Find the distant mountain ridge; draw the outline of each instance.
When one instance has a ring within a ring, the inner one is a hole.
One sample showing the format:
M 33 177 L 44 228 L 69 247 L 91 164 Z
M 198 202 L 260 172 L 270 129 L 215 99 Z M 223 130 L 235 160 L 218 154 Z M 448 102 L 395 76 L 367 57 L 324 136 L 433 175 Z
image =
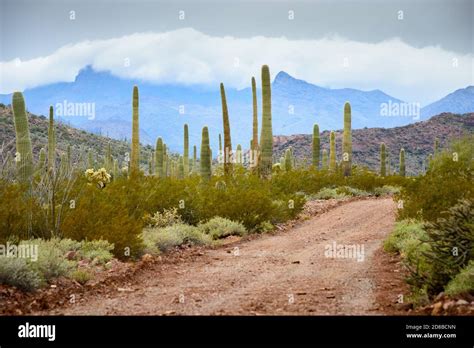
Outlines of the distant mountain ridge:
M 433 150 L 433 146 L 435 138 L 439 139 L 440 147 L 445 146 L 451 141 L 465 135 L 474 134 L 474 113 L 459 115 L 444 113 L 428 120 L 400 127 L 390 128 L 372 128 L 353 130 L 353 164 L 365 166 L 377 171 L 379 164 L 379 147 L 381 142 L 386 143 L 392 170 L 397 170 L 398 162 L 398 153 L 402 146 L 406 152 L 406 166 L 408 175 L 418 173 L 422 168 L 421 164 Z M 97 156 L 99 166 L 103 161 L 102 157 L 110 141 L 112 154 L 122 164 L 126 154 L 130 152 L 130 142 L 114 140 L 61 124 L 56 124 L 58 158 L 65 153 L 68 145 L 72 146 L 73 161 L 78 161 L 80 153 L 84 154 L 91 149 Z M 292 147 L 299 163 L 303 163 L 306 159 L 309 164 L 312 157 L 311 134 L 298 134 L 287 136 L 279 135 L 274 137 L 274 157 L 279 158 L 288 147 Z M 0 105 L 0 144 L 5 152 L 15 153 L 15 134 L 12 109 Z M 36 161 L 41 148 L 47 148 L 48 118 L 28 114 L 34 156 Z M 142 146 L 140 159 L 142 168 L 147 168 L 147 161 L 152 150 L 152 146 Z M 342 152 L 342 131 L 338 130 L 336 134 L 336 149 L 338 161 Z M 321 149 L 329 149 L 329 131 L 322 131 L 321 136 Z M 198 144 L 198 154 L 200 149 Z
M 117 139 L 129 139 L 131 132 L 131 97 L 133 85 L 138 84 L 140 92 L 140 142 L 153 145 L 160 135 L 173 151 L 182 151 L 183 123 L 189 123 L 190 145 L 199 145 L 202 127 L 206 125 L 209 127 L 212 148 L 217 151 L 218 134 L 222 132 L 222 122 L 219 85 L 212 87 L 197 85 L 189 86 L 166 84 L 158 85 L 136 80 L 127 80 L 116 77 L 107 72 L 98 72 L 87 66 L 79 73 L 74 82 L 66 83 L 56 83 L 27 90 L 24 92 L 29 112 L 46 115 L 50 105 L 67 102 L 76 103 L 94 103 L 95 118 L 84 116 L 57 115 L 64 123 Z M 317 86 L 303 80 L 297 79 L 282 71 L 277 74 L 272 84 L 272 101 L 273 133 L 283 135 L 310 133 L 314 123 L 318 123 L 321 130 L 341 129 L 344 102 L 349 101 L 352 107 L 352 125 L 354 129 L 369 127 L 391 127 L 402 126 L 418 120 L 411 116 L 381 116 L 381 108 L 384 103 L 402 103 L 404 102 L 379 90 L 365 91 L 350 88 L 332 89 Z M 252 96 L 250 87 L 240 90 L 226 88 L 231 128 L 232 143 L 248 149 L 252 127 Z M 474 111 L 474 87 L 471 86 L 463 90 L 458 90 L 437 102 L 429 105 L 420 111 L 423 120 L 437 113 L 461 110 L 464 113 Z M 0 95 L 0 102 L 10 104 L 12 95 Z M 261 97 L 258 89 L 259 124 L 261 115 Z M 257 89 L 261 86 L 257 78 Z M 464 102 L 457 103 L 458 98 Z

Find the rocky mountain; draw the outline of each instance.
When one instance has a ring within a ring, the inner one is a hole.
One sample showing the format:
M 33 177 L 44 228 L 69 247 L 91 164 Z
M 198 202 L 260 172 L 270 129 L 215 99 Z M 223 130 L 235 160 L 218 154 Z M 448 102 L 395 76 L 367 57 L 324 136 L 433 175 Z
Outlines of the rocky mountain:
M 365 166 L 375 170 L 379 170 L 379 149 L 382 142 L 386 143 L 392 171 L 398 170 L 399 152 L 401 148 L 405 148 L 406 158 L 406 168 L 407 174 L 416 174 L 421 171 L 428 155 L 433 153 L 435 139 L 439 140 L 440 148 L 447 145 L 453 140 L 458 139 L 465 135 L 472 135 L 474 131 L 474 113 L 470 113 L 461 115 L 449 113 L 443 113 L 427 120 L 400 127 L 388 128 L 371 128 L 357 129 L 352 131 L 353 157 L 353 164 Z M 274 152 L 278 159 L 290 145 L 292 147 L 299 163 L 311 163 L 312 153 L 312 135 L 304 134 L 274 137 Z M 341 160 L 342 148 L 342 129 L 336 132 L 336 141 L 337 161 Z M 321 148 L 329 150 L 329 130 L 321 133 Z
M 433 145 L 436 138 L 440 140 L 440 146 L 444 146 L 452 140 L 474 132 L 474 113 L 460 115 L 445 113 L 428 120 L 400 127 L 390 128 L 366 128 L 353 130 L 353 164 L 366 166 L 377 171 L 379 163 L 379 147 L 381 142 L 385 142 L 391 162 L 391 168 L 395 170 L 398 166 L 398 156 L 401 146 L 406 150 L 406 163 L 407 173 L 411 174 L 418 173 L 421 169 L 421 164 L 433 150 Z M 72 146 L 73 160 L 78 161 L 81 153 L 91 150 L 96 154 L 99 162 L 106 149 L 108 143 L 111 142 L 112 155 L 121 162 L 130 150 L 130 141 L 117 140 L 95 134 L 69 126 L 63 123 L 58 123 L 56 127 L 57 149 L 58 157 L 66 151 L 68 145 Z M 300 134 L 291 136 L 279 135 L 274 137 L 274 152 L 277 159 L 290 145 L 293 149 L 299 163 L 311 162 L 311 146 L 312 136 L 308 134 Z M 0 104 L 0 158 L 8 152 L 15 153 L 15 135 L 12 108 Z M 39 116 L 29 113 L 29 123 L 34 155 L 37 159 L 41 147 L 47 147 L 48 120 L 43 116 Z M 141 162 L 144 167 L 152 148 L 148 145 L 142 146 L 141 155 Z M 323 131 L 321 135 L 321 147 L 329 150 L 329 131 Z M 336 145 L 339 156 L 342 152 L 342 131 L 336 131 Z

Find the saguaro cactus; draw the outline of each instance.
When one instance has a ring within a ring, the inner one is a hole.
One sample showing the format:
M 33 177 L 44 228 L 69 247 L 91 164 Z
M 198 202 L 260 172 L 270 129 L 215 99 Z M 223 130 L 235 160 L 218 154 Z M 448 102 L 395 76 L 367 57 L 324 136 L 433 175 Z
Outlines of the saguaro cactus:
M 330 155 L 329 164 L 329 170 L 334 171 L 336 170 L 336 152 L 335 139 L 335 135 L 334 131 L 331 131 L 330 136 L 330 152 L 329 157 Z
M 193 147 L 193 172 L 197 172 L 197 148 L 195 144 Z
M 271 88 L 269 67 L 265 65 L 261 68 L 262 88 L 262 121 L 259 151 L 260 156 L 259 161 L 260 175 L 263 177 L 270 177 L 272 170 L 273 148 L 272 118 L 271 105 Z
M 326 149 L 323 149 L 322 152 L 322 169 L 327 170 L 328 168 L 328 153 Z
M 39 156 L 37 166 L 37 171 L 43 171 L 45 167 L 46 161 L 46 152 L 44 148 L 41 148 L 39 154 Z
M 186 123 L 184 126 L 184 141 L 183 160 L 183 176 L 186 177 L 189 175 L 189 135 L 188 126 Z
M 221 82 L 220 88 L 222 107 L 223 120 L 224 136 L 224 173 L 227 175 L 231 173 L 232 169 L 232 149 L 231 140 L 230 125 L 227 105 L 224 86 Z
M 139 154 L 140 150 L 139 139 L 139 96 L 138 87 L 134 85 L 133 89 L 132 120 L 132 144 L 130 160 L 130 169 L 131 175 L 139 174 L 139 161 L 140 163 Z
M 55 169 L 56 155 L 56 143 L 54 125 L 54 121 L 53 106 L 50 106 L 49 111 L 49 117 L 48 138 L 48 168 L 52 169 L 53 170 Z
M 351 123 L 351 107 L 349 102 L 346 102 L 344 106 L 344 121 L 343 144 L 343 170 L 344 176 L 351 176 L 352 160 L 352 146 Z
M 178 172 L 178 177 L 179 179 L 183 179 L 184 177 L 184 169 L 185 165 L 183 156 L 181 156 L 179 157 Z
M 285 152 L 285 160 L 284 158 L 285 164 L 285 171 L 291 171 L 293 167 L 293 161 L 291 148 L 287 148 Z
M 319 126 L 315 123 L 313 127 L 312 148 L 312 156 L 313 158 L 312 163 L 313 167 L 317 169 L 319 168 L 320 156 L 320 143 Z
M 254 77 L 253 76 L 251 80 L 252 88 L 253 110 L 253 129 L 251 146 L 251 150 L 254 151 L 254 155 L 258 152 L 258 116 L 257 99 L 256 82 Z
M 405 150 L 402 148 L 401 148 L 399 156 L 399 174 L 400 176 L 404 176 L 406 175 L 405 166 Z
M 384 143 L 382 142 L 380 146 L 380 175 L 384 177 L 386 176 L 386 148 Z
M 22 92 L 15 92 L 12 97 L 12 101 L 14 121 L 16 136 L 16 151 L 17 151 L 15 159 L 17 164 L 18 178 L 19 182 L 30 182 L 33 171 L 33 159 L 31 142 L 24 98 Z
M 202 139 L 200 153 L 200 171 L 201 177 L 205 180 L 209 180 L 211 176 L 211 158 L 209 142 L 209 136 L 208 127 L 204 127 L 202 131 Z
M 166 176 L 164 172 L 164 148 L 163 141 L 161 137 L 160 136 L 157 140 L 156 144 L 155 157 L 155 173 L 158 177 L 162 177 Z

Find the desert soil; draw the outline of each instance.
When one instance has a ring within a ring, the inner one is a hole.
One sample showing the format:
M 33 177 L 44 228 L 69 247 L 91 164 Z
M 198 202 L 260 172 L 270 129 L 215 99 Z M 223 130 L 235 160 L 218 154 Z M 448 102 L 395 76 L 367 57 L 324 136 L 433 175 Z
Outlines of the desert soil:
M 395 219 L 395 204 L 391 198 L 349 201 L 309 218 L 289 230 L 242 240 L 216 248 L 193 248 L 161 258 L 144 271 L 131 277 L 123 284 L 103 293 L 86 293 L 73 305 L 69 304 L 52 310 L 40 311 L 35 314 L 92 315 L 364 315 L 393 314 L 400 310 L 395 304 L 399 295 L 406 289 L 401 275 L 399 262 L 382 251 L 383 240 L 392 230 Z M 364 257 L 363 262 L 353 258 L 331 258 L 325 256 L 326 247 L 334 242 L 338 245 L 359 245 L 364 247 Z

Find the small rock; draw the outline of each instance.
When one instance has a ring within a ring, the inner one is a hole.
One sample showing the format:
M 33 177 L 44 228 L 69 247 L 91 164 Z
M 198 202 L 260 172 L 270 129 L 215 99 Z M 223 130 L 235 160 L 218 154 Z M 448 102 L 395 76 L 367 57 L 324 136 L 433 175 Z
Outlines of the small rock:
M 450 308 L 454 305 L 454 301 L 447 301 L 449 302 L 445 302 L 443 305 L 443 309 L 445 310 L 448 310 Z
M 120 292 L 132 292 L 135 290 L 128 288 L 118 288 L 116 289 Z
M 431 314 L 434 315 L 439 315 L 441 312 L 443 307 L 443 303 L 442 302 L 438 302 L 434 304 L 433 309 Z
M 297 261 L 293 261 L 292 264 L 300 264 L 300 262 L 298 259 Z
M 461 299 L 457 301 L 456 304 L 457 305 L 467 305 L 470 303 L 462 299 Z
M 442 300 L 444 296 L 444 292 L 440 292 L 435 298 L 434 301 L 437 302 L 441 300 L 441 298 Z
M 65 254 L 65 258 L 69 260 L 72 260 L 76 258 L 77 253 L 74 251 L 69 251 Z
M 329 299 L 335 299 L 335 295 L 327 295 L 326 298 Z
M 57 285 L 53 284 L 49 287 L 53 288 L 57 288 Z
M 144 254 L 141 259 L 143 262 L 148 263 L 153 262 L 153 256 L 147 253 L 148 254 Z

